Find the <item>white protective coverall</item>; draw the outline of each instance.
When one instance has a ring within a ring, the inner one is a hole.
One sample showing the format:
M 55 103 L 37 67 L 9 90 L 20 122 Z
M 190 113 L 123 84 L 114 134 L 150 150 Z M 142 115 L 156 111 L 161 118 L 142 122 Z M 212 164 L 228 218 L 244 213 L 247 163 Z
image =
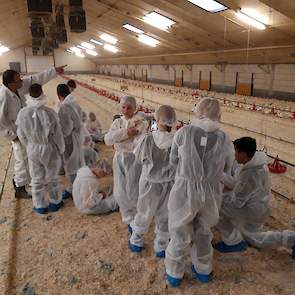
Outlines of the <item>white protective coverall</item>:
M 82 214 L 92 214 L 94 215 L 99 214 L 103 214 L 117 210 L 118 206 L 113 196 L 108 196 L 103 199 L 103 195 L 99 193 L 99 188 L 97 178 L 88 166 L 84 166 L 78 170 L 76 178 L 73 185 L 73 198 L 75 206 Z
M 133 151 L 137 144 L 141 134 L 146 132 L 147 123 L 141 116 L 135 115 L 131 119 L 127 119 L 123 116 L 115 120 L 112 124 L 110 129 L 104 139 L 106 145 L 113 145 L 116 152 L 113 159 L 114 190 L 114 196 L 120 208 L 123 222 L 129 224 L 133 221 L 135 216 L 139 190 L 139 180 L 142 168 L 141 164 L 136 161 Z M 140 133 L 135 137 L 129 138 L 127 132 L 128 128 L 132 126 L 134 122 L 142 122 L 137 126 Z
M 57 204 L 61 203 L 61 194 L 59 190 L 58 178 L 58 174 L 61 163 L 61 156 L 64 152 L 65 147 L 62 133 L 57 114 L 51 109 L 45 106 L 46 102 L 45 96 L 38 98 L 31 98 L 29 95 L 27 101 L 27 106 L 20 110 L 16 121 L 17 129 L 17 135 L 22 145 L 26 147 L 28 158 L 30 174 L 32 179 L 32 196 L 33 206 L 36 208 L 47 208 L 50 203 Z M 49 194 L 49 202 L 45 194 L 45 185 L 47 185 L 47 190 Z
M 95 121 L 92 121 L 88 119 L 86 123 L 86 127 L 88 131 L 94 142 L 102 142 L 104 139 L 104 137 L 107 132 L 104 132 L 102 128 L 101 124 L 97 118 Z
M 63 157 L 65 171 L 70 183 L 67 189 L 68 193 L 72 191 L 72 184 L 76 176 L 78 169 L 84 165 L 84 159 L 82 147 L 83 140 L 82 127 L 82 110 L 72 95 L 70 93 L 59 105 L 58 115 L 59 117 L 60 123 L 64 138 L 65 144 L 65 151 Z
M 229 169 L 232 165 L 234 155 L 232 142 L 226 134 L 219 129 L 219 125 L 217 121 L 212 121 L 207 118 L 194 120 L 192 124 L 184 127 L 175 134 L 171 152 L 171 162 L 177 167 L 175 179 L 175 183 L 170 194 L 168 204 L 168 218 L 170 241 L 166 250 L 165 267 L 168 275 L 178 279 L 182 278 L 184 274 L 184 258 L 190 250 L 190 257 L 196 271 L 201 274 L 208 275 L 212 272 L 212 263 L 213 251 L 211 243 L 212 235 L 211 228 L 218 223 L 220 206 L 223 187 L 221 180 L 224 169 Z
M 143 248 L 143 236 L 147 231 L 154 216 L 155 218 L 155 232 L 156 236 L 154 242 L 154 252 L 160 252 L 165 250 L 169 242 L 168 223 L 168 210 L 167 205 L 170 191 L 173 185 L 175 173 L 175 168 L 169 163 L 169 158 L 174 134 L 160 131 L 157 131 L 152 133 L 146 134 L 134 151 L 136 160 L 142 164 L 142 172 L 139 183 L 139 196 L 137 206 L 137 212 L 134 221 L 131 225 L 133 232 L 129 243 Z
M 93 148 L 88 146 L 84 146 L 83 149 L 84 158 L 85 164 L 89 166 L 90 165 L 86 163 L 92 163 L 91 165 L 94 167 L 99 169 L 103 171 L 107 174 L 111 174 L 112 170 L 112 169 L 110 165 L 106 160 L 101 158 L 98 152 L 96 152 Z
M 29 76 L 22 77 L 23 84 L 22 88 L 18 90 L 19 97 L 16 93 L 14 93 L 4 85 L 1 86 L 0 91 L 0 133 L 12 142 L 13 151 L 15 159 L 14 170 L 14 180 L 17 187 L 21 187 L 26 185 L 30 183 L 30 177 L 28 165 L 28 161 L 25 147 L 18 141 L 13 141 L 17 136 L 16 132 L 17 128 L 15 123 L 17 118 L 18 113 L 26 104 L 25 95 L 29 93 L 29 87 L 33 84 L 37 83 L 43 85 L 57 76 L 56 69 L 53 67 L 49 69 L 40 73 Z
M 292 247 L 295 241 L 295 232 L 290 230 L 278 231 L 264 231 L 263 226 L 271 211 L 270 205 L 271 191 L 271 184 L 270 177 L 267 165 L 267 155 L 263 152 L 256 152 L 251 160 L 240 168 L 233 182 L 232 199 L 225 199 L 222 204 L 220 215 L 220 220 L 217 226 L 221 233 L 224 243 L 230 246 L 238 244 L 245 239 L 250 244 L 258 248 L 283 246 L 288 248 Z M 231 187 L 227 177 L 225 177 L 227 186 Z

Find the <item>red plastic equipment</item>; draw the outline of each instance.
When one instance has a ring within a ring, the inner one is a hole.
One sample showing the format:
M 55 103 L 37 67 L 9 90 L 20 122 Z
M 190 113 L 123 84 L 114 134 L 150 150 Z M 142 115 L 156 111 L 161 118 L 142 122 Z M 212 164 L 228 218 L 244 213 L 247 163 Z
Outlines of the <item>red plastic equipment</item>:
M 273 163 L 269 164 L 268 165 L 269 170 L 271 173 L 280 174 L 284 173 L 288 170 L 287 169 L 286 165 L 282 165 L 280 162 L 278 155 L 277 154 L 276 158 L 275 158 Z

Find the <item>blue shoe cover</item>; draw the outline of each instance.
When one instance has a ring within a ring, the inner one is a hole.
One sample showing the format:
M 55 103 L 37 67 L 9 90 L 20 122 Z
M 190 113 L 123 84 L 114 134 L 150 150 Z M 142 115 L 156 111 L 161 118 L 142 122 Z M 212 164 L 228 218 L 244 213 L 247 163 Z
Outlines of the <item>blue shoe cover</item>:
M 292 248 L 292 257 L 295 261 L 295 241 Z
M 176 288 L 180 286 L 182 281 L 183 280 L 179 278 L 175 278 L 171 276 L 166 273 L 166 280 L 169 286 L 173 288 Z
M 55 212 L 59 210 L 59 209 L 63 207 L 64 203 L 62 200 L 61 202 L 57 204 L 51 203 L 49 204 L 48 211 L 51 212 Z
M 66 190 L 64 190 L 62 194 L 62 200 L 66 200 L 70 198 L 74 198 L 72 196 L 72 193 L 71 193 Z
M 130 240 L 129 242 L 129 247 L 131 251 L 132 252 L 136 253 L 140 253 L 142 250 L 144 248 L 130 243 Z
M 132 228 L 130 224 L 128 224 L 128 233 L 130 234 L 134 233 L 133 232 Z
M 161 250 L 163 251 L 159 251 L 155 253 L 157 258 L 165 258 L 165 250 Z
M 47 214 L 48 212 L 48 208 L 35 208 L 34 206 L 33 211 L 34 211 L 39 214 Z
M 203 283 L 210 283 L 208 282 L 212 281 L 213 277 L 213 273 L 211 271 L 211 273 L 207 275 L 198 273 L 195 269 L 194 265 L 191 262 L 191 270 L 193 274 L 193 277 Z
M 245 251 L 247 247 L 247 243 L 245 241 L 241 241 L 240 243 L 233 245 L 227 245 L 222 241 L 213 245 L 213 248 L 220 252 L 225 253 L 238 252 Z

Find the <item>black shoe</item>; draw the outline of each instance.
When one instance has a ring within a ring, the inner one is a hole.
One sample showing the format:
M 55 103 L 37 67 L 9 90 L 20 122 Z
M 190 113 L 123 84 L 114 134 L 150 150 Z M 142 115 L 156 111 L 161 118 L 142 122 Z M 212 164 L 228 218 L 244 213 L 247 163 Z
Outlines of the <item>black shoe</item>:
M 15 192 L 15 198 L 20 199 L 30 199 L 31 197 L 26 190 L 25 186 L 19 187 L 17 187 L 14 181 L 14 179 L 12 180 Z

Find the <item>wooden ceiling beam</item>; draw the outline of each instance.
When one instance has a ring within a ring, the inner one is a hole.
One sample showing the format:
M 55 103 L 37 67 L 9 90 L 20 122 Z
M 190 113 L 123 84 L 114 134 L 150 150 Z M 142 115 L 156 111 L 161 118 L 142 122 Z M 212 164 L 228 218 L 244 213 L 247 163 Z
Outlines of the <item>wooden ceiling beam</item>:
M 295 20 L 295 1 L 291 0 L 282 0 L 278 1 L 268 0 L 260 0 L 258 1 L 276 10 L 291 19 Z

